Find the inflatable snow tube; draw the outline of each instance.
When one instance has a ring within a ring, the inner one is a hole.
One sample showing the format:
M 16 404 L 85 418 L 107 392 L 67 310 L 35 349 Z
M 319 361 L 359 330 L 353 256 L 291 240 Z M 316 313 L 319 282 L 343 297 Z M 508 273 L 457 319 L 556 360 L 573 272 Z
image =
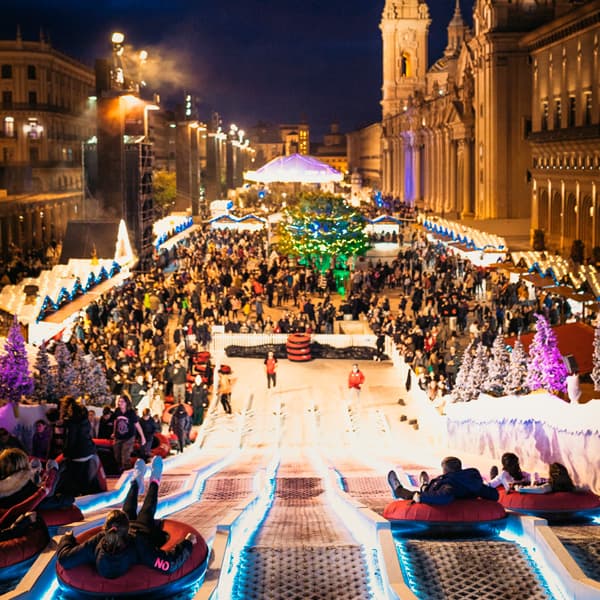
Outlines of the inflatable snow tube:
M 416 503 L 410 500 L 395 500 L 385 508 L 383 516 L 392 522 L 393 529 L 403 533 L 441 537 L 466 534 L 473 534 L 490 533 L 496 531 L 499 525 L 503 527 L 506 514 L 504 507 L 498 502 L 490 500 L 478 499 L 458 499 L 446 505 L 431 505 L 423 503 Z
M 500 495 L 499 502 L 507 509 L 519 513 L 541 517 L 553 521 L 584 520 L 600 516 L 600 497 L 591 492 L 555 492 L 544 494 L 531 494 L 514 491 L 507 493 L 503 488 L 499 490 Z
M 60 508 L 46 509 L 39 508 L 38 513 L 48 527 L 57 527 L 84 520 L 83 514 L 77 505 L 74 504 L 69 506 Z
M 163 521 L 163 529 L 168 535 L 168 540 L 162 548 L 168 550 L 185 538 L 188 533 L 193 533 L 198 539 L 191 555 L 181 568 L 170 575 L 143 565 L 135 565 L 124 576 L 114 579 L 107 579 L 100 576 L 93 565 L 87 564 L 68 570 L 64 569 L 57 561 L 56 569 L 60 588 L 66 597 L 142 597 L 146 600 L 155 597 L 172 597 L 192 584 L 201 581 L 204 577 L 207 568 L 209 552 L 205 541 L 195 529 L 185 523 L 168 519 Z M 102 528 L 96 527 L 78 536 L 77 541 L 81 543 L 96 534 Z
M 227 374 L 231 374 L 232 370 L 230 366 L 230 365 L 225 364 L 221 364 L 219 370 L 220 373 Z
M 306 362 L 312 360 L 312 357 L 310 347 L 310 342 L 311 338 L 310 335 L 304 334 L 290 334 L 287 339 L 286 344 L 287 359 L 294 362 Z
M 174 411 L 177 404 L 169 404 L 171 405 L 166 405 L 162 417 L 162 422 L 169 424 Z M 193 416 L 193 408 L 190 404 L 184 403 L 184 406 L 189 417 Z
M 50 540 L 49 534 L 46 526 L 42 520 L 36 523 L 20 536 L 6 541 L 0 542 L 0 582 L 5 582 L 21 578 L 33 563 L 42 550 L 44 549 Z

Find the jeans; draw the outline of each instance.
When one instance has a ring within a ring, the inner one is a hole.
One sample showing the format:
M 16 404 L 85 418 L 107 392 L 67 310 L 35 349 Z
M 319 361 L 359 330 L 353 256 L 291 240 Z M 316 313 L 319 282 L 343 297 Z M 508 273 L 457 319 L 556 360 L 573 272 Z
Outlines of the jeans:
M 127 470 L 130 466 L 130 460 L 135 441 L 135 435 L 130 438 L 122 440 L 116 439 L 113 446 L 113 451 L 116 462 L 120 470 Z

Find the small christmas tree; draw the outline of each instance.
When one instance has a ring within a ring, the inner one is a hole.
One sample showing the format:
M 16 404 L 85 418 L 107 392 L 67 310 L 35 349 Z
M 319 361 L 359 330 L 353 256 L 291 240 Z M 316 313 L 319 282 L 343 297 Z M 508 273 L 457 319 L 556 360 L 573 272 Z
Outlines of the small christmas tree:
M 96 406 L 101 406 L 112 403 L 112 398 L 109 391 L 105 373 L 97 359 L 93 358 L 89 362 L 89 372 L 87 384 L 85 390 L 89 397 L 90 403 Z
M 593 346 L 593 367 L 591 375 L 594 385 L 594 391 L 600 391 L 600 319 L 598 319 L 595 330 Z
M 83 349 L 81 345 L 77 345 L 73 359 L 73 367 L 75 374 L 74 387 L 76 390 L 76 396 L 80 396 L 87 392 L 90 374 L 90 365 L 89 361 L 86 357 Z
M 503 335 L 500 332 L 496 337 L 492 346 L 491 355 L 492 353 L 487 379 L 483 388 L 502 394 L 504 393 L 506 379 L 509 369 L 510 358 L 506 349 Z
M 32 395 L 34 384 L 29 369 L 29 365 L 25 343 L 17 317 L 15 316 L 4 346 L 4 353 L 0 357 L 0 397 L 16 405 L 23 397 Z
M 552 393 L 566 391 L 566 385 L 567 369 L 559 350 L 554 332 L 544 316 L 539 314 L 535 315 L 537 322 L 535 335 L 529 349 L 529 370 L 527 384 L 530 390 L 545 389 Z
M 49 355 L 47 351 L 47 345 L 44 341 L 38 349 L 36 360 L 34 367 L 36 372 L 35 382 L 33 395 L 36 401 L 40 402 L 54 402 L 56 399 L 56 384 L 55 377 L 51 369 Z
M 484 344 L 479 343 L 476 348 L 472 366 L 468 374 L 465 392 L 465 401 L 475 401 L 486 384 L 487 376 L 487 368 L 489 360 L 488 349 Z
M 451 398 L 452 402 L 460 402 L 468 400 L 467 394 L 467 390 L 469 375 L 473 364 L 472 343 L 465 348 L 457 375 L 454 387 L 451 393 Z
M 59 342 L 56 347 L 55 356 L 57 363 L 57 380 L 56 392 L 59 399 L 67 395 L 72 395 L 77 397 L 79 394 L 79 390 L 76 385 L 76 379 L 77 375 L 74 368 L 70 352 L 65 343 Z
M 505 393 L 511 395 L 527 393 L 528 389 L 526 385 L 528 374 L 528 357 L 520 340 L 516 340 L 512 351 L 510 355 L 510 363 L 505 385 Z

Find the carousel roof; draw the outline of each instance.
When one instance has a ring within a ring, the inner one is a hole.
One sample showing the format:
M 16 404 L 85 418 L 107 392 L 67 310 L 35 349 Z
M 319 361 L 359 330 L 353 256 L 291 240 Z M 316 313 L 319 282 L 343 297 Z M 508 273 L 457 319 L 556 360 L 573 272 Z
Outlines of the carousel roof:
M 344 178 L 339 171 L 311 156 L 296 154 L 288 156 L 277 157 L 255 171 L 249 171 L 244 174 L 244 179 L 259 183 L 271 183 L 275 182 L 292 183 L 324 183 L 340 181 Z

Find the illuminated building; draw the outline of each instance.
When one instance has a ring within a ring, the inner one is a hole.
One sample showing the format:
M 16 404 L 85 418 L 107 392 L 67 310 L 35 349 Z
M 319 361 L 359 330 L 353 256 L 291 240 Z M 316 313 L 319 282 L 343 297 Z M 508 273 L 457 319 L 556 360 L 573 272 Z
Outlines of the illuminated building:
M 592 235 L 573 217 L 567 226 L 556 219 L 581 205 L 589 215 L 594 202 L 590 183 L 569 195 L 567 181 L 556 176 L 551 186 L 541 178 L 540 164 L 552 163 L 558 170 L 568 157 L 569 165 L 595 158 L 590 148 L 575 150 L 575 131 L 567 132 L 573 113 L 577 127 L 583 127 L 588 102 L 590 125 L 596 124 L 595 147 L 598 137 L 597 63 L 592 67 L 598 48 L 598 2 L 573 3 L 568 0 L 544 1 L 477 0 L 473 9 L 474 30 L 465 27 L 457 1 L 448 29 L 448 44 L 443 56 L 428 69 L 427 44 L 430 19 L 427 4 L 422 0 L 386 0 L 381 23 L 383 46 L 382 128 L 382 191 L 437 213 L 456 218 L 531 220 L 531 192 L 545 186 L 546 201 L 538 209 L 534 192 L 533 228 L 550 226 L 550 242 L 562 248 L 581 230 L 591 244 Z M 548 125 L 548 132 L 541 132 L 542 119 L 554 120 L 558 111 L 560 126 Z M 548 56 L 553 55 L 554 67 L 548 67 Z M 551 87 L 541 79 L 550 78 Z M 554 211 L 554 219 L 545 217 Z M 557 136 L 556 129 L 566 130 Z
M 296 124 L 283 124 L 279 125 L 279 128 L 281 139 L 284 145 L 284 154 L 288 156 L 296 153 L 304 155 L 308 155 L 310 152 L 310 129 L 308 124 L 303 122 Z
M 321 161 L 329 165 L 341 173 L 346 174 L 348 170 L 347 147 L 346 136 L 340 132 L 339 123 L 331 123 L 330 130 L 323 138 L 323 143 L 318 145 L 313 155 Z
M 531 55 L 532 101 L 530 144 L 532 155 L 531 169 L 532 183 L 532 229 L 543 230 L 547 246 L 569 252 L 574 239 L 584 243 L 584 256 L 590 256 L 592 248 L 600 246 L 599 188 L 600 184 L 600 97 L 599 88 L 600 1 L 587 3 L 525 36 L 521 43 Z
M 381 189 L 381 150 L 382 128 L 381 123 L 375 123 L 361 129 L 351 132 L 347 134 L 347 150 L 348 170 L 352 173 L 357 172 L 360 176 L 363 185 L 376 189 Z
M 6 255 L 10 247 L 17 246 L 23 250 L 42 247 L 52 240 L 59 241 L 63 236 L 67 221 L 81 212 L 82 196 L 82 142 L 95 134 L 94 106 L 91 97 L 94 87 L 94 75 L 93 70 L 56 50 L 41 36 L 38 42 L 24 41 L 18 31 L 15 41 L 0 41 L 0 194 L 3 198 L 0 209 L 0 254 Z

